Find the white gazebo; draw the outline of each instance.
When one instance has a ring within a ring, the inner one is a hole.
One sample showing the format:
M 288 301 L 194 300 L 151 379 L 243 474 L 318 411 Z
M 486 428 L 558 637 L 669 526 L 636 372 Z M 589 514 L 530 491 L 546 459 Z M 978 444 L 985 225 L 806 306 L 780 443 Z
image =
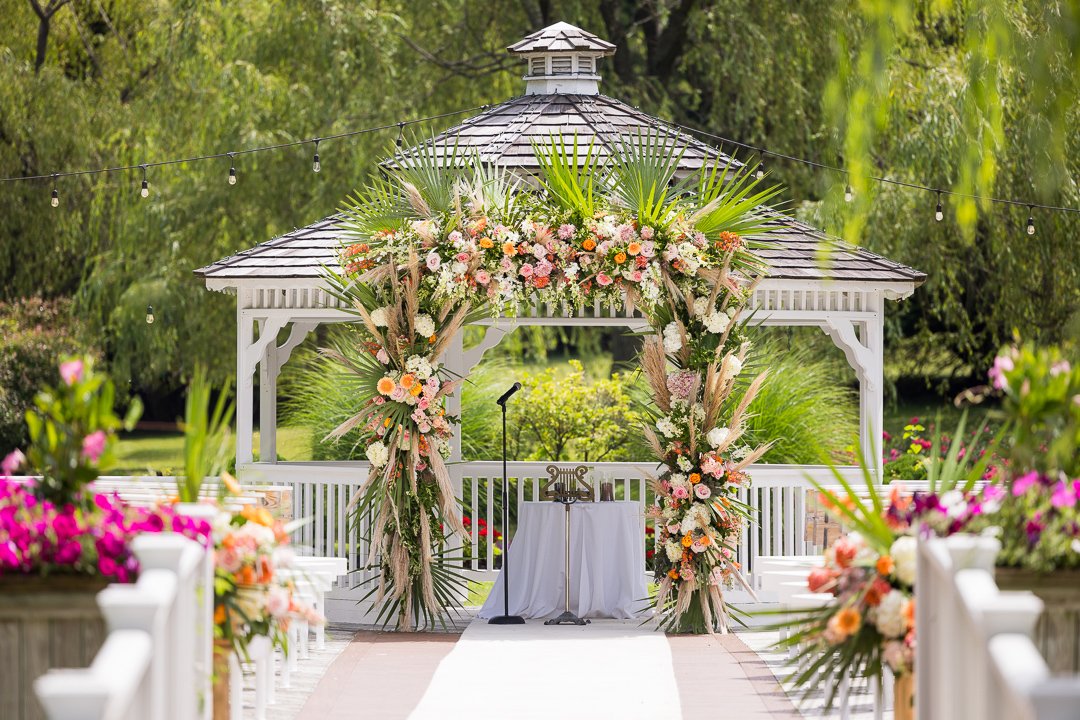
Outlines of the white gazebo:
M 236 295 L 237 345 L 237 468 L 241 481 L 291 483 L 297 513 L 315 516 L 304 537 L 318 554 L 357 554 L 344 523 L 344 504 L 366 475 L 366 462 L 276 463 L 277 377 L 293 350 L 320 324 L 354 321 L 325 290 L 324 267 L 335 267 L 343 239 L 336 214 L 196 270 L 209 289 Z M 538 173 L 532 146 L 558 133 L 594 150 L 602 158 L 624 139 L 642 132 L 659 133 L 684 151 L 680 165 L 689 173 L 713 162 L 738 166 L 738 161 L 654 117 L 599 92 L 598 60 L 616 52 L 613 45 L 570 24 L 556 23 L 507 48 L 526 62 L 525 94 L 494 106 L 425 142 L 424 146 L 475 151 L 480 161 L 532 177 Z M 770 326 L 811 326 L 820 328 L 841 348 L 859 380 L 861 443 L 867 457 L 878 457 L 882 420 L 883 325 L 887 301 L 907 298 L 925 279 L 925 274 L 861 248 L 849 246 L 812 227 L 767 208 L 772 218 L 771 247 L 758 253 L 770 268 L 749 305 L 755 321 Z M 800 554 L 805 546 L 800 517 L 805 486 L 803 468 L 759 465 L 754 471 L 756 501 L 770 530 L 747 539 L 745 552 L 751 556 L 781 550 Z M 627 308 L 594 306 L 577 311 L 537 304 L 521 310 L 516 319 L 489 320 L 482 343 L 465 352 L 459 339 L 444 361 L 450 371 L 465 375 L 508 331 L 522 325 L 647 327 L 643 316 Z M 646 497 L 640 472 L 651 464 L 600 463 L 596 469 L 626 484 L 627 496 Z M 482 482 L 498 472 L 494 462 L 461 462 L 459 439 L 451 462 L 456 483 Z M 253 462 L 254 375 L 259 372 L 260 461 Z M 544 463 L 514 463 L 516 478 L 542 476 Z M 420 147 L 403 150 L 386 164 L 405 163 Z M 484 515 L 473 494 L 472 516 Z M 526 482 L 516 486 L 519 499 L 528 494 Z M 823 268 L 818 260 L 827 248 L 830 263 Z

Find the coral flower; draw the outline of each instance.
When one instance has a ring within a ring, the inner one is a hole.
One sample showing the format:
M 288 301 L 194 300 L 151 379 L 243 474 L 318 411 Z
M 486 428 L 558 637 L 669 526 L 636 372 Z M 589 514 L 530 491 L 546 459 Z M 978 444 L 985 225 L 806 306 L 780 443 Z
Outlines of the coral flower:
M 390 377 L 384 377 L 378 381 L 377 388 L 380 393 L 384 395 L 390 395 L 395 388 L 396 384 Z
M 693 484 L 698 484 L 701 480 L 701 475 L 698 473 L 691 473 L 689 476 L 689 482 Z
M 400 382 L 401 386 L 407 390 L 413 387 L 416 381 L 413 375 L 409 374 L 402 375 Z
M 489 249 L 494 246 L 494 242 L 489 238 L 484 237 L 479 242 L 480 247 L 484 249 Z
M 862 621 L 861 614 L 854 608 L 844 608 L 831 618 L 829 624 L 833 625 L 835 621 L 835 630 L 845 639 L 858 632 L 861 627 Z
M 689 533 L 684 535 L 681 542 L 684 547 L 690 547 L 694 541 Z
M 616 264 L 621 264 L 625 263 L 627 259 L 627 255 L 622 252 L 616 253 L 615 260 Z
M 515 255 L 517 251 L 516 247 L 513 243 L 509 242 L 505 242 L 502 247 L 503 255 L 511 256 Z
M 894 565 L 892 558 L 888 555 L 883 555 L 877 559 L 876 570 L 880 575 L 887 576 L 892 572 Z
M 635 242 L 631 242 L 628 246 L 627 250 L 630 255 L 637 255 L 641 252 L 641 247 L 640 243 Z
M 596 241 L 591 237 L 589 237 L 583 242 L 582 247 L 587 251 L 591 251 L 595 249 L 596 245 Z

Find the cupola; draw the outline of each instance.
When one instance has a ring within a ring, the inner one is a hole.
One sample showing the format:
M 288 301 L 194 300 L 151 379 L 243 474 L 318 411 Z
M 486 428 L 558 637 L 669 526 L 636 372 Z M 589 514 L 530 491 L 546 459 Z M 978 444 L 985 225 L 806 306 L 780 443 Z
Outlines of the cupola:
M 521 56 L 527 63 L 525 95 L 561 94 L 598 95 L 600 76 L 597 71 L 597 62 L 600 58 L 614 55 L 615 45 L 566 22 L 559 22 L 531 34 L 507 48 L 510 53 Z

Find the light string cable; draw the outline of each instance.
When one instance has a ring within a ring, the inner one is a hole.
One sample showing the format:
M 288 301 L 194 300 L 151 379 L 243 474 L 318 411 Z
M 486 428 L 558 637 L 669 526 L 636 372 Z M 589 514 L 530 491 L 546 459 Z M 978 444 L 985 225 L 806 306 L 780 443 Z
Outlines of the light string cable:
M 319 143 L 397 128 L 401 132 L 405 126 L 427 122 L 486 109 L 488 105 L 483 105 L 434 115 L 375 126 L 269 145 L 230 151 L 206 154 L 183 158 L 91 169 L 55 172 L 49 172 L 37 175 L 2 177 L 0 182 L 52 180 L 55 188 L 56 180 L 63 178 L 135 171 L 142 171 L 145 183 L 145 174 L 147 169 L 226 158 L 231 161 L 239 156 L 308 145 L 314 145 L 317 154 Z
M 945 188 L 927 185 L 876 175 L 867 175 L 867 179 L 877 182 L 935 194 L 938 200 L 935 216 L 941 212 L 940 197 L 947 196 L 1029 209 L 1028 234 L 1034 234 L 1034 223 L 1030 212 L 1036 209 L 1057 212 L 1080 214 L 1080 208 L 1059 206 L 1037 203 L 1027 200 L 1018 200 L 963 193 Z M 763 160 L 767 156 L 835 173 L 849 179 L 853 173 L 843 168 L 770 150 L 765 148 L 731 139 L 711 132 L 669 121 L 659 120 L 659 123 L 671 129 L 683 131 L 748 150 L 757 154 Z M 853 200 L 853 192 L 849 182 L 845 186 L 845 200 L 849 201 Z

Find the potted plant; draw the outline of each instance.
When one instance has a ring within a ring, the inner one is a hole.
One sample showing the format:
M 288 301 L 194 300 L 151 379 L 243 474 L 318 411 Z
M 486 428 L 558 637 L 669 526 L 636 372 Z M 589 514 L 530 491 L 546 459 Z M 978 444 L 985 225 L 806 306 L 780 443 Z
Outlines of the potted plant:
M 996 582 L 1004 590 L 1030 590 L 1043 600 L 1046 607 L 1037 627 L 1035 640 L 1052 671 L 1073 674 L 1080 671 L 1077 655 L 1080 650 L 1080 445 L 1080 367 L 1074 367 L 1059 348 L 1015 344 L 1002 350 L 990 371 L 991 388 L 1002 397 L 1001 412 L 1012 428 L 1008 471 L 987 492 L 986 506 L 994 511 L 981 516 L 979 526 L 997 535 L 1003 545 L 997 561 Z

